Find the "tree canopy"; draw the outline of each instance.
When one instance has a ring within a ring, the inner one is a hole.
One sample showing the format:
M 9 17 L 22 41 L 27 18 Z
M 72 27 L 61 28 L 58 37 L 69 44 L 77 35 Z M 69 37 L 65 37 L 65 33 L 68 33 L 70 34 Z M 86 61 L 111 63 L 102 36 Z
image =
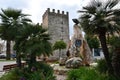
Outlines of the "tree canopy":
M 6 50 L 7 58 L 5 59 L 10 59 L 10 56 L 11 52 L 10 54 L 11 50 L 11 41 L 14 41 L 16 36 L 19 35 L 19 34 L 23 28 L 23 25 L 28 24 L 26 23 L 33 22 L 28 18 L 27 17 L 28 15 L 27 14 L 23 14 L 21 10 L 9 8 L 7 9 L 1 9 L 2 12 L 0 14 L 1 19 L 0 28 L 0 37 L 1 39 L 6 41 Z
M 60 40 L 61 41 L 56 41 L 54 45 L 53 46 L 53 50 L 61 49 L 65 49 L 67 45 L 66 44 L 64 41 Z
M 82 13 L 81 17 L 78 19 L 80 19 L 80 23 L 82 27 L 86 34 L 95 35 L 97 35 L 100 41 L 102 49 L 103 49 L 104 56 L 106 60 L 108 68 L 109 68 L 108 72 L 110 73 L 108 74 L 113 74 L 113 70 L 111 62 L 109 55 L 109 53 L 106 41 L 106 35 L 108 34 L 112 35 L 118 33 L 116 34 L 120 34 L 120 9 L 115 8 L 116 6 L 119 2 L 119 0 L 108 0 L 104 2 L 99 0 L 92 0 L 87 6 L 83 7 L 83 10 L 80 10 L 77 12 Z

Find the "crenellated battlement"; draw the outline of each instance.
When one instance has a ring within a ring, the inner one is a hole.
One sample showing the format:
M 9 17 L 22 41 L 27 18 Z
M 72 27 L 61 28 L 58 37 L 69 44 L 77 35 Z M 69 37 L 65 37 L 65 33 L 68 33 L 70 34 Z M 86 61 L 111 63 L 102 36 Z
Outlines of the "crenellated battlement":
M 69 12 L 66 12 L 58 10 L 57 11 L 54 9 L 47 8 L 47 9 L 43 15 L 43 19 L 46 15 L 51 14 L 59 16 L 64 16 L 68 17 L 69 16 Z
M 48 8 L 44 13 L 42 17 L 42 27 L 43 27 L 48 30 L 48 32 L 50 35 L 51 39 L 49 40 L 53 45 L 56 41 L 61 40 L 62 40 L 67 44 L 69 40 L 69 13 L 67 12 L 62 11 Z M 51 60 L 54 59 L 59 59 L 59 52 L 55 51 L 54 53 L 53 51 L 53 56 L 51 56 Z M 62 56 L 66 56 L 66 50 L 63 50 L 61 54 Z
M 57 12 L 55 12 L 55 9 L 52 9 L 52 11 L 50 11 L 50 7 L 49 9 L 48 7 L 46 11 L 49 13 L 53 13 L 65 15 L 68 15 L 68 12 L 65 13 L 63 10 L 60 14 L 60 10 L 57 10 Z

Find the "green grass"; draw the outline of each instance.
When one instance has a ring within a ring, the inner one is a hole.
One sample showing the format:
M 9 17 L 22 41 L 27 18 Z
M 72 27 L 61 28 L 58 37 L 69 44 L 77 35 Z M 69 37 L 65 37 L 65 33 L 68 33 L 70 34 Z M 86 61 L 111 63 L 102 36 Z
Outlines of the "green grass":
M 12 60 L 0 59 L 0 62 L 12 61 L 16 61 L 17 60 Z

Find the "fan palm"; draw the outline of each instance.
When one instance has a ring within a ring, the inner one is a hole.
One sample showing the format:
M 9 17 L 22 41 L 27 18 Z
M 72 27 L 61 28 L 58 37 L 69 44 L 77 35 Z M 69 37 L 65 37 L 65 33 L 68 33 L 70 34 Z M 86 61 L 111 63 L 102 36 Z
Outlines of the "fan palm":
M 24 14 L 23 15 L 21 10 L 20 10 L 9 8 L 7 9 L 1 9 L 2 12 L 0 14 L 1 19 L 0 28 L 0 37 L 4 40 L 6 40 L 6 47 L 7 51 L 6 49 L 7 59 L 10 59 L 10 54 L 11 50 L 10 52 L 11 47 L 10 49 L 11 41 L 15 39 L 15 36 L 19 34 L 19 33 L 22 28 L 21 28 L 23 25 L 29 23 L 27 22 L 31 22 L 31 20 L 25 17 L 29 15 Z
M 43 27 L 38 24 L 36 25 L 30 25 L 32 24 L 28 25 L 27 25 L 24 30 L 21 34 L 21 35 L 17 37 L 15 46 L 15 50 L 19 52 L 20 53 L 22 53 L 26 55 L 29 55 L 30 60 L 30 64 L 34 63 L 35 61 L 36 63 L 36 56 L 44 55 L 46 56 L 50 56 L 48 55 L 52 54 L 52 50 L 51 43 L 47 40 L 50 40 L 50 38 L 49 34 L 46 33 L 47 30 L 42 28 Z
M 89 34 L 98 35 L 98 36 L 100 40 L 101 44 L 104 54 L 109 70 L 109 73 L 113 74 L 111 73 L 113 73 L 113 69 L 111 63 L 111 61 L 109 57 L 109 54 L 106 42 L 106 34 L 110 34 L 113 35 L 115 33 L 120 33 L 120 9 L 116 9 L 115 6 L 118 4 L 119 0 L 108 0 L 104 3 L 105 2 L 101 2 L 98 0 L 93 0 L 90 4 L 84 7 L 83 6 L 83 10 L 78 12 L 83 13 L 81 17 L 80 18 L 80 23 L 83 29 L 86 33 L 87 34 Z
M 109 43 L 112 47 L 111 46 L 112 50 L 113 52 L 114 50 L 112 57 L 112 63 L 115 75 L 119 78 L 120 78 L 120 69 L 118 69 L 120 66 L 120 37 L 116 36 L 111 36 L 109 40 Z

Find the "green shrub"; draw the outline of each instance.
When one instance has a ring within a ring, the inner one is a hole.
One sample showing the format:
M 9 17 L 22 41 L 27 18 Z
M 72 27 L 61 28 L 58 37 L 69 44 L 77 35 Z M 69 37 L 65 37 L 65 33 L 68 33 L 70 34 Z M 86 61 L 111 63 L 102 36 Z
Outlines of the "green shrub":
M 120 79 L 117 79 L 116 77 L 108 75 L 109 74 L 99 73 L 99 72 L 94 69 L 96 68 L 89 68 L 83 67 L 79 69 L 74 69 L 69 71 L 68 73 L 67 80 L 120 80 Z
M 45 80 L 55 80 L 55 76 L 53 75 L 54 73 L 53 68 L 49 65 L 43 62 L 38 62 L 37 64 L 36 62 L 36 67 L 40 69 L 40 73 L 41 71 L 44 76 L 43 78 L 45 78 Z
M 120 79 L 119 79 L 112 75 L 109 75 L 105 74 L 105 76 L 104 80 L 120 80 Z
M 69 71 L 68 74 L 67 80 L 105 80 L 103 78 L 105 77 L 103 76 L 104 77 L 99 76 L 99 73 L 94 70 L 96 69 L 85 68 L 87 67 L 83 67 L 79 69 L 74 69 Z
M 28 80 L 55 80 L 55 77 L 51 74 L 47 73 L 49 74 L 46 76 L 41 72 L 37 72 L 39 71 L 32 73 L 29 78 Z
M 120 45 L 120 37 L 116 36 L 112 36 L 109 41 L 109 43 L 112 47 L 116 48 L 114 47 L 120 47 L 119 43 Z
M 107 73 L 108 70 L 107 65 L 105 59 L 101 59 L 97 61 L 98 65 L 96 66 L 96 70 L 98 70 L 98 72 L 103 73 Z
M 1 78 L 0 76 L 0 80 L 19 80 L 19 76 L 16 74 L 15 70 L 10 70 L 12 71 L 6 72 Z
M 17 68 L 10 71 L 1 77 L 0 80 L 55 80 L 55 76 L 53 75 L 53 71 L 52 66 L 51 68 L 48 64 L 44 63 L 35 63 L 30 70 L 28 67 L 25 67 L 21 69 Z
M 40 69 L 46 77 L 47 75 L 52 74 L 54 73 L 53 68 L 51 66 L 43 62 L 38 62 L 36 64 L 34 64 L 34 67 L 36 67 L 37 69 Z M 48 74 L 48 73 L 50 73 Z

